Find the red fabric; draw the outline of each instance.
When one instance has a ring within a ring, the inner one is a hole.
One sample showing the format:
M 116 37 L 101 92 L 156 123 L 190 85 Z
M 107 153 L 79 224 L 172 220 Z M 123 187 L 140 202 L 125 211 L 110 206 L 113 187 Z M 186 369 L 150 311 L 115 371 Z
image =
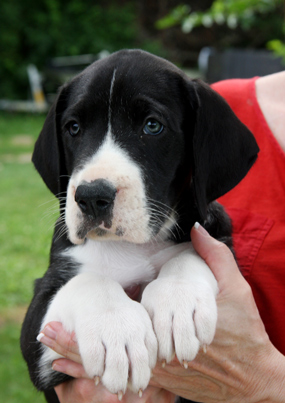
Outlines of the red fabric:
M 247 80 L 239 79 L 222 81 L 211 86 L 225 98 L 241 121 L 252 131 L 260 148 L 258 160 L 244 179 L 231 191 L 219 200 L 226 208 L 233 221 L 233 230 L 234 244 L 237 256 L 242 272 L 251 286 L 261 316 L 272 343 L 285 355 L 285 154 L 279 145 L 267 124 L 256 98 L 255 85 L 256 78 Z

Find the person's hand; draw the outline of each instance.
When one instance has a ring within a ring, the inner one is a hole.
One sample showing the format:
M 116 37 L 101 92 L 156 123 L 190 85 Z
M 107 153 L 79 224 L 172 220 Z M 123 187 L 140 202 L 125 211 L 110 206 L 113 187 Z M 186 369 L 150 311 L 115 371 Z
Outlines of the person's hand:
M 63 383 L 54 388 L 61 403 L 119 403 L 118 396 L 110 393 L 102 384 L 95 386 L 94 380 L 82 378 L 78 378 Z M 175 395 L 161 388 L 148 386 L 141 397 L 128 390 L 120 399 L 122 403 L 175 403 Z
M 265 330 L 254 301 L 250 287 L 239 271 L 232 254 L 226 246 L 209 236 L 201 226 L 197 229 L 193 228 L 191 234 L 192 241 L 196 250 L 207 263 L 213 272 L 218 282 L 220 291 L 217 299 L 218 307 L 218 321 L 215 339 L 205 352 L 201 351 L 196 359 L 186 369 L 176 360 L 162 368 L 161 363 L 157 365 L 150 383 L 156 389 L 147 388 L 142 396 L 153 400 L 143 400 L 127 393 L 123 401 L 135 403 L 137 398 L 140 403 L 149 402 L 172 402 L 173 394 L 167 394 L 163 389 L 191 400 L 206 403 L 213 403 L 223 401 L 230 403 L 245 402 L 249 403 L 266 402 L 284 402 L 285 390 L 284 380 L 285 368 L 285 359 L 271 344 Z M 101 394 L 102 401 L 95 398 L 94 402 L 113 402 L 114 395 L 107 396 L 108 392 L 100 386 L 100 390 L 95 386 L 94 381 L 84 379 L 85 375 L 78 352 L 76 341 L 64 331 L 59 323 L 52 323 L 46 326 L 55 327 L 54 337 L 40 340 L 68 359 L 61 359 L 54 362 L 54 369 L 81 379 L 77 379 L 58 386 L 56 390 L 62 403 L 72 400 L 75 403 L 92 402 L 91 397 L 97 393 Z M 75 393 L 74 388 L 81 393 L 80 400 L 74 400 Z
M 250 287 L 241 274 L 229 249 L 223 244 L 214 239 L 201 227 L 191 229 L 192 245 L 209 266 L 217 279 L 220 291 L 217 299 L 218 309 L 218 321 L 216 333 L 213 343 L 208 347 L 206 353 L 202 350 L 186 370 L 175 360 L 164 368 L 157 364 L 150 384 L 169 390 L 178 395 L 194 401 L 206 403 L 214 403 L 223 401 L 228 403 L 247 402 L 285 402 L 285 358 L 273 346 L 269 340 L 255 303 Z
M 57 359 L 53 363 L 53 369 L 71 376 L 74 378 L 55 387 L 55 390 L 61 403 L 118 403 L 118 398 L 124 403 L 174 403 L 176 395 L 159 387 L 149 386 L 141 395 L 135 394 L 128 390 L 124 395 L 116 395 L 112 394 L 99 382 L 99 378 L 95 379 L 89 379 L 83 368 L 77 344 L 74 333 L 70 334 L 65 331 L 60 322 L 51 322 L 44 328 L 43 333 L 46 335 L 41 338 L 41 342 L 48 346 L 66 358 Z

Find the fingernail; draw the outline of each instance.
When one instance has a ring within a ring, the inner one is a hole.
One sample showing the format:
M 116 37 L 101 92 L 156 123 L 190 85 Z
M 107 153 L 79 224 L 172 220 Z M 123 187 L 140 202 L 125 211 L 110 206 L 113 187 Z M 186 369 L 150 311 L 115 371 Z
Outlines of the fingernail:
M 65 368 L 59 364 L 55 361 L 52 363 L 52 369 L 55 371 L 60 372 L 64 372 Z
M 77 343 L 77 339 L 75 333 L 76 332 L 72 332 L 71 337 L 72 335 L 72 340 L 76 343 Z
M 45 335 L 51 339 L 56 340 L 56 335 L 57 337 L 56 331 L 53 329 L 48 325 L 44 328 L 43 334 L 44 332 L 44 336 Z
M 41 332 L 41 334 L 40 332 L 36 338 L 36 340 L 40 342 L 43 337 L 45 336 L 43 332 Z
M 36 339 L 43 344 L 48 347 L 53 348 L 54 344 L 54 340 L 49 338 L 50 337 L 47 337 L 44 333 L 40 333 L 37 337 Z
M 194 228 L 201 234 L 205 236 L 209 236 L 209 234 L 206 230 L 200 223 L 196 222 L 194 225 Z
M 60 372 L 60 369 L 59 371 L 60 367 L 57 363 L 52 363 L 52 369 L 55 371 Z

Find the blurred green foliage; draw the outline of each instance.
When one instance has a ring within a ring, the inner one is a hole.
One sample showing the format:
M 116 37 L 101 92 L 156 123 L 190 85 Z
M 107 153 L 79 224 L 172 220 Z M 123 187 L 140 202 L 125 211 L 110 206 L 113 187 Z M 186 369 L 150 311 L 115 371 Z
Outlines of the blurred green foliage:
M 1 42 L 0 51 L 0 98 L 10 98 L 14 99 L 27 97 L 28 83 L 26 67 L 29 63 L 33 63 L 42 71 L 48 59 L 57 56 L 68 56 L 84 54 L 96 54 L 104 49 L 112 52 L 121 48 L 130 48 L 138 46 L 138 32 L 136 16 L 135 0 L 129 0 L 122 3 L 108 0 L 44 0 L 40 1 L 32 0 L 10 0 L 0 2 L 0 38 Z
M 192 11 L 190 6 L 184 5 L 180 5 L 172 10 L 169 14 L 157 22 L 157 28 L 164 29 L 180 25 L 184 33 L 190 33 L 194 28 L 202 26 L 209 28 L 215 24 L 222 25 L 226 24 L 230 28 L 235 30 L 238 26 L 244 31 L 253 30 L 259 38 L 259 45 L 266 46 L 275 52 L 278 56 L 285 57 L 284 32 L 284 0 L 214 0 L 210 8 L 205 11 Z
M 285 42 L 277 39 L 273 39 L 275 40 L 268 41 L 267 46 L 268 49 L 273 51 L 275 55 L 282 58 L 283 62 L 284 65 L 285 63 Z
M 178 23 L 182 25 L 182 29 L 185 33 L 189 33 L 194 28 L 202 25 L 206 27 L 209 27 L 216 23 L 220 25 L 226 23 L 231 28 L 235 28 L 239 25 L 245 30 L 260 22 L 258 20 L 263 18 L 269 13 L 276 11 L 279 6 L 283 4 L 283 0 L 215 0 L 209 9 L 205 11 L 192 12 L 190 6 L 184 5 L 180 5 L 173 10 L 170 14 L 158 21 L 157 27 L 161 29 L 167 28 Z M 282 15 L 280 15 L 280 19 L 282 20 Z

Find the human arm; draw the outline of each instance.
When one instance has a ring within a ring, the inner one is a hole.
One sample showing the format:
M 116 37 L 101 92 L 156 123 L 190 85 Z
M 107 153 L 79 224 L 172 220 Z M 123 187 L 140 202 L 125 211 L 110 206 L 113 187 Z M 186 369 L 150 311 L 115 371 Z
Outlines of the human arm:
M 118 403 L 118 399 L 117 395 L 112 394 L 101 384 L 96 386 L 93 379 L 79 378 L 58 385 L 55 389 L 60 403 L 113 403 Z M 160 388 L 148 386 L 141 397 L 133 393 L 128 390 L 121 400 L 122 403 L 174 403 L 176 397 L 172 393 Z
M 124 403 L 174 403 L 175 399 L 175 395 L 165 389 L 149 386 L 143 391 L 142 396 L 133 393 L 129 390 L 122 396 L 118 396 L 110 393 L 99 381 L 99 379 L 89 379 L 81 363 L 81 359 L 74 333 L 70 334 L 65 331 L 59 322 L 53 322 L 44 327 L 44 334 L 46 335 L 41 338 L 41 342 L 50 347 L 63 356 L 69 357 L 56 360 L 53 364 L 53 370 L 62 372 L 75 378 L 56 386 L 55 390 L 59 400 L 62 403 L 68 403 L 72 400 L 72 403 L 118 403 L 118 398 Z
M 192 229 L 191 236 L 194 247 L 212 270 L 218 282 L 220 291 L 217 299 L 218 307 L 218 321 L 216 335 L 212 344 L 207 348 L 207 352 L 200 351 L 196 359 L 190 363 L 187 370 L 175 360 L 164 368 L 159 363 L 155 369 L 151 384 L 160 390 L 164 389 L 190 400 L 208 403 L 224 401 L 231 403 L 245 402 L 250 403 L 284 402 L 285 390 L 285 357 L 277 351 L 270 341 L 258 312 L 250 287 L 239 271 L 231 253 L 225 246 L 208 235 L 201 227 Z M 62 336 L 56 339 L 57 345 L 52 345 L 57 351 L 74 360 L 74 357 L 69 355 L 70 345 L 67 351 L 60 350 L 64 345 L 68 346 L 68 337 L 59 331 Z M 62 360 L 60 370 L 71 375 L 71 371 L 76 371 L 76 365 L 67 360 Z M 78 372 L 76 376 L 84 375 Z M 64 388 L 63 385 L 56 388 Z
M 201 228 L 192 230 L 192 241 L 195 248 L 211 268 L 218 282 L 220 291 L 217 301 L 218 305 L 218 320 L 217 329 L 214 341 L 207 349 L 206 355 L 202 350 L 193 362 L 189 363 L 187 371 L 174 361 L 163 369 L 159 366 L 155 367 L 152 385 L 166 388 L 179 395 L 191 400 L 208 403 L 224 401 L 228 403 L 245 402 L 249 403 L 266 402 L 284 402 L 285 390 L 285 357 L 275 349 L 268 337 L 254 301 L 250 287 L 239 271 L 230 251 L 222 244 L 212 238 Z

